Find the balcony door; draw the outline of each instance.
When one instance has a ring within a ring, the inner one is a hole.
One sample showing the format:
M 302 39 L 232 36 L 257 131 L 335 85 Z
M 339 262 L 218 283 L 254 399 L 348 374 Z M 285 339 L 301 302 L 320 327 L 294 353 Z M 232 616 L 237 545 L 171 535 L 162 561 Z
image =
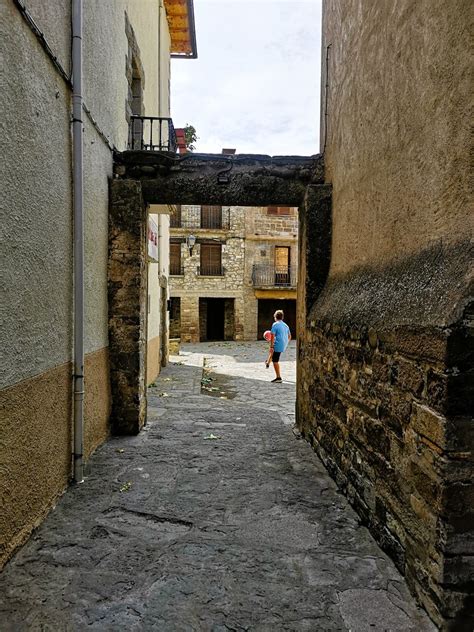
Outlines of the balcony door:
M 206 229 L 218 229 L 222 228 L 222 206 L 201 206 L 201 228 Z
M 290 285 L 290 247 L 275 246 L 275 285 Z

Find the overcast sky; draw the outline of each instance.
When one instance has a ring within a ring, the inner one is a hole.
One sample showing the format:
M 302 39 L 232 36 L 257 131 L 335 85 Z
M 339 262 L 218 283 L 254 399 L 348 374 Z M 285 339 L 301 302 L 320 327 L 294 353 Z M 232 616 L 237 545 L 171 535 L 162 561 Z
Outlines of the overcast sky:
M 196 60 L 172 60 L 171 97 L 171 114 L 176 127 L 182 127 L 188 123 L 195 126 L 199 138 L 196 151 L 219 153 L 223 147 L 237 148 L 237 153 L 264 153 L 272 155 L 292 154 L 309 155 L 319 152 L 320 41 L 321 25 L 321 0 L 194 0 L 198 56 Z

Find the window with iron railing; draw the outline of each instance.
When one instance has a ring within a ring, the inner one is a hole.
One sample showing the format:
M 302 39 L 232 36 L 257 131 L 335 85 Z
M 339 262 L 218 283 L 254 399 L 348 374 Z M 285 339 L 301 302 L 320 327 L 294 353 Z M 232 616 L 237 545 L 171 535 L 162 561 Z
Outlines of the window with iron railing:
M 221 276 L 224 274 L 224 270 L 222 266 L 222 244 L 201 244 L 200 249 L 200 267 L 198 272 L 200 276 Z
M 182 207 L 178 205 L 175 212 L 170 215 L 170 228 L 176 228 L 212 230 L 230 230 L 230 208 L 223 209 L 221 206 L 199 206 L 195 207 L 187 206 Z

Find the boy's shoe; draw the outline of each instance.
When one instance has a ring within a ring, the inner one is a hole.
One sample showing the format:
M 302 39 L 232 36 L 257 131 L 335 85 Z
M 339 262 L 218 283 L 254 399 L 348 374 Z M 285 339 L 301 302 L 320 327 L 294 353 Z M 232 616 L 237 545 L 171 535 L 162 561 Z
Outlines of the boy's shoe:
M 270 381 L 273 383 L 280 383 L 282 382 L 282 378 L 280 377 L 279 379 L 278 377 Z

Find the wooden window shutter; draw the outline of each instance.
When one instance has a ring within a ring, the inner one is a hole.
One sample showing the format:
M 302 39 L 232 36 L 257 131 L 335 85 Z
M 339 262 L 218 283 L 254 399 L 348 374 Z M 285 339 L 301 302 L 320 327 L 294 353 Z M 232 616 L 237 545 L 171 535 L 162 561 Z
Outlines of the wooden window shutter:
M 267 214 L 270 215 L 279 215 L 286 216 L 291 214 L 291 207 L 282 207 L 270 206 L 268 207 L 267 208 Z
M 182 274 L 181 267 L 181 243 L 170 243 L 170 275 L 178 275 Z
M 222 244 L 201 244 L 200 252 L 201 254 L 201 275 L 222 275 Z
M 172 228 L 176 228 L 181 227 L 181 220 L 182 214 L 181 205 L 176 205 L 176 209 L 170 216 L 170 227 Z
M 211 229 L 216 228 L 222 228 L 222 206 L 201 206 L 201 228 L 207 228 Z

